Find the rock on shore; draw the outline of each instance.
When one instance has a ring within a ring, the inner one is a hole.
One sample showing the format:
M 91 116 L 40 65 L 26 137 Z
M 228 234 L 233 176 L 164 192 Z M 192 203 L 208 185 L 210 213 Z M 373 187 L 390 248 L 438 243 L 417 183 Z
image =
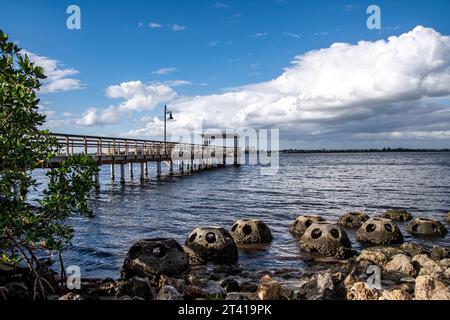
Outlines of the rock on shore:
M 243 219 L 235 222 L 232 227 L 230 232 L 232 236 L 236 243 L 241 244 L 263 244 L 270 243 L 273 239 L 272 233 L 267 225 L 263 221 L 257 220 Z
M 392 220 L 384 218 L 371 218 L 364 223 L 357 231 L 356 235 L 356 239 L 360 242 L 373 245 L 390 244 L 399 244 L 403 242 L 403 236 L 400 230 L 396 224 Z
M 382 218 L 389 219 L 394 221 L 403 222 L 411 220 L 413 217 L 407 210 L 401 209 L 388 209 L 386 212 L 381 215 Z
M 440 222 L 432 219 L 424 218 L 416 218 L 409 224 L 408 228 L 408 232 L 415 236 L 426 236 L 430 237 L 437 236 L 444 236 L 448 232 L 444 225 Z
M 428 275 L 423 275 L 425 276 L 420 276 L 416 278 L 415 285 L 415 300 L 450 300 L 450 292 L 449 287 L 435 277 Z
M 370 245 L 359 252 L 351 251 L 351 243 L 343 228 L 335 223 L 313 222 L 311 218 L 301 218 L 295 227 L 309 225 L 299 242 L 301 250 L 309 252 L 304 260 L 305 269 L 246 270 L 237 263 L 238 255 L 237 247 L 231 234 L 223 228 L 197 228 L 189 236 L 184 247 L 172 239 L 146 239 L 136 242 L 129 250 L 124 260 L 120 279 L 82 280 L 82 289 L 69 291 L 60 287 L 52 298 L 63 300 L 85 300 L 106 299 L 129 300 L 176 300 L 215 299 L 240 300 L 439 300 L 450 300 L 450 252 L 448 248 L 436 246 L 430 249 L 408 242 L 399 244 L 403 238 L 392 220 L 380 218 L 370 219 L 363 223 L 356 233 L 356 237 Z M 18 277 L 8 269 L 0 268 L 0 299 L 17 300 L 32 299 L 32 288 L 26 276 Z M 58 283 L 53 276 L 52 283 Z
M 316 215 L 303 215 L 296 218 L 296 219 L 291 226 L 290 230 L 292 234 L 296 237 L 301 238 L 307 229 L 314 223 L 321 222 L 325 222 L 325 219 Z
M 199 257 L 201 261 L 222 264 L 232 264 L 237 262 L 238 258 L 238 249 L 232 236 L 228 231 L 223 228 L 217 227 L 200 227 L 193 230 L 188 237 L 185 244 L 190 249 Z
M 348 212 L 339 218 L 338 223 L 340 225 L 343 227 L 347 228 L 356 229 L 360 227 L 364 223 L 368 220 L 369 220 L 369 216 L 366 214 L 362 212 Z

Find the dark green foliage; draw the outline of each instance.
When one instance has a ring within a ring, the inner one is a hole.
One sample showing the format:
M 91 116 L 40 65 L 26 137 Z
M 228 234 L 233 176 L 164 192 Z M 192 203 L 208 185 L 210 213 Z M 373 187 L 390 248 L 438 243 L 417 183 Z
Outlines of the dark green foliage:
M 23 259 L 32 270 L 35 262 L 34 251 L 45 252 L 56 251 L 60 252 L 71 240 L 74 231 L 64 222 L 70 215 L 78 213 L 88 217 L 92 214 L 87 205 L 87 198 L 94 185 L 92 177 L 98 170 L 97 165 L 93 158 L 82 155 L 71 158 L 63 163 L 60 168 L 48 170 L 47 174 L 49 182 L 42 194 L 36 194 L 38 183 L 31 174 L 34 169 L 41 167 L 51 159 L 60 147 L 47 131 L 39 128 L 45 123 L 45 116 L 39 113 L 39 100 L 36 93 L 40 88 L 40 83 L 45 77 L 43 69 L 33 64 L 26 55 L 22 55 L 20 48 L 8 41 L 8 36 L 0 30 L 0 255 L 0 262 L 13 263 Z M 29 191 L 34 191 L 31 202 Z

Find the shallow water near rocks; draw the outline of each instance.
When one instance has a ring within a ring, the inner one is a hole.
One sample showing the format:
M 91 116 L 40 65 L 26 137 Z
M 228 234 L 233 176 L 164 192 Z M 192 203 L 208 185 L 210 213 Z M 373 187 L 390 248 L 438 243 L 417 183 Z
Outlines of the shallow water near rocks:
M 318 214 L 329 220 L 337 220 L 346 210 L 363 210 L 371 216 L 378 216 L 389 208 L 405 208 L 416 217 L 427 217 L 442 221 L 450 208 L 450 153 L 343 153 L 339 154 L 281 154 L 278 174 L 271 176 L 261 176 L 259 166 L 245 165 L 201 172 L 183 177 L 167 178 L 157 182 L 154 177 L 142 186 L 139 181 L 139 169 L 136 165 L 133 183 L 127 176 L 127 184 L 123 186 L 110 180 L 108 166 L 103 167 L 101 173 L 101 191 L 91 204 L 95 213 L 94 219 L 71 218 L 70 222 L 76 230 L 73 246 L 64 253 L 65 265 L 80 265 L 83 277 L 118 277 L 124 257 L 133 243 L 139 239 L 162 237 L 174 238 L 183 244 L 191 231 L 198 226 L 221 226 L 229 229 L 237 219 L 254 218 L 263 220 L 271 229 L 274 239 L 270 245 L 241 249 L 239 253 L 239 263 L 245 271 L 264 271 L 302 270 L 306 265 L 299 252 L 297 241 L 289 232 L 289 227 L 298 215 L 309 214 Z M 435 245 L 450 246 L 449 234 L 442 238 L 412 238 L 406 231 L 406 224 L 399 223 L 406 241 L 419 243 L 429 247 Z M 354 240 L 354 231 L 348 231 L 354 249 L 361 249 L 361 245 Z M 153 163 L 151 169 L 153 177 L 155 168 Z M 35 173 L 42 176 L 43 172 Z

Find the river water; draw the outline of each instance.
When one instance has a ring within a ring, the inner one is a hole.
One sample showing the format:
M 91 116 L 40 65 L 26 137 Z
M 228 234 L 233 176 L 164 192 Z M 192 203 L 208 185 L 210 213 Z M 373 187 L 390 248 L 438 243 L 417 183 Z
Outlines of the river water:
M 289 226 L 298 215 L 317 214 L 335 221 L 347 210 L 361 210 L 375 217 L 389 208 L 405 208 L 415 216 L 431 217 L 441 221 L 450 209 L 450 153 L 337 153 L 332 154 L 281 154 L 278 175 L 262 176 L 258 165 L 243 165 L 238 168 L 232 166 L 181 177 L 168 178 L 157 181 L 153 179 L 143 185 L 138 182 L 139 174 L 136 166 L 134 180 L 121 187 L 117 180 L 112 184 L 109 175 L 109 168 L 105 165 L 101 172 L 101 192 L 91 203 L 96 216 L 92 219 L 71 218 L 70 222 L 75 228 L 74 245 L 65 252 L 65 265 L 80 265 L 84 277 L 118 277 L 123 260 L 128 249 L 134 242 L 142 238 L 165 237 L 174 238 L 182 244 L 195 227 L 212 225 L 230 228 L 235 220 L 242 218 L 256 218 L 265 221 L 271 229 L 274 237 L 272 244 L 255 250 L 240 250 L 239 263 L 247 270 L 273 270 L 289 268 L 304 268 L 297 242 L 289 233 Z M 407 241 L 417 242 L 427 246 L 438 245 L 450 246 L 450 236 L 434 239 L 414 239 L 405 230 L 406 224 L 399 224 Z M 354 232 L 348 231 L 355 249 L 362 248 L 354 239 Z M 153 177 L 155 168 L 150 166 Z

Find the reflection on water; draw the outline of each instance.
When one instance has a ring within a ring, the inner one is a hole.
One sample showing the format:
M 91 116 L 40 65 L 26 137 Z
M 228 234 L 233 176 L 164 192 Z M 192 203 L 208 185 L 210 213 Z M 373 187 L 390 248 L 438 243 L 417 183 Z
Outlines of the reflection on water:
M 69 222 L 76 228 L 72 247 L 65 254 L 66 265 L 77 264 L 82 268 L 83 276 L 100 277 L 118 277 L 123 259 L 129 247 L 140 238 L 165 237 L 175 238 L 182 244 L 194 227 L 216 225 L 230 228 L 235 220 L 242 218 L 257 218 L 267 222 L 275 238 L 271 245 L 253 250 L 240 250 L 240 263 L 250 270 L 302 268 L 303 264 L 299 254 L 297 242 L 289 233 L 289 226 L 297 215 L 316 213 L 334 221 L 347 210 L 363 210 L 373 217 L 392 207 L 406 208 L 415 216 L 432 217 L 441 220 L 450 209 L 450 158 L 448 153 L 420 153 L 362 154 L 299 154 L 281 155 L 279 173 L 273 176 L 261 176 L 258 166 L 229 167 L 222 169 L 203 172 L 181 178 L 177 177 L 160 181 L 153 180 L 141 186 L 138 180 L 139 174 L 135 173 L 135 181 L 122 187 L 118 182 L 112 184 L 109 178 L 109 168 L 105 166 L 101 172 L 102 188 L 98 198 L 91 202 L 96 215 L 94 219 L 74 218 Z M 431 241 L 427 239 L 413 239 L 405 231 L 405 225 L 400 225 L 407 241 L 415 241 L 429 246 L 436 244 L 449 246 L 449 236 Z M 361 248 L 354 240 L 354 232 L 348 232 L 355 248 Z

